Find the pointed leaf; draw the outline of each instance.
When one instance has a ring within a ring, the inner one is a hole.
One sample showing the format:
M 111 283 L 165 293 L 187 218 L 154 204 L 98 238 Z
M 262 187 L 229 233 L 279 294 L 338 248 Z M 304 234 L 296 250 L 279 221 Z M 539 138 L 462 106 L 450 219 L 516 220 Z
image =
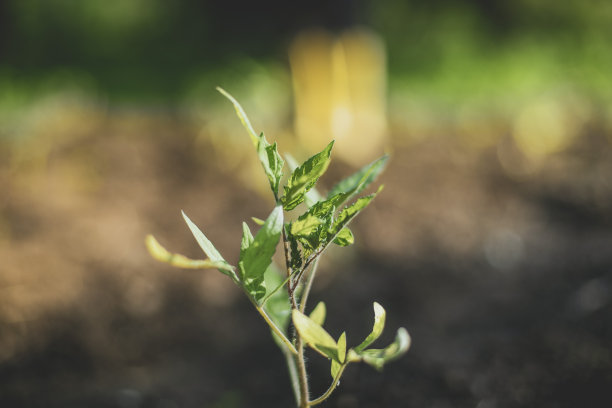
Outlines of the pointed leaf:
M 286 235 L 289 242 L 290 252 L 290 268 L 294 271 L 299 269 L 303 265 L 302 255 L 301 251 L 300 251 L 297 238 L 289 231 Z M 287 226 L 290 231 L 291 224 L 287 225 Z
M 254 238 L 247 224 L 243 222 L 242 227 L 243 225 L 243 234 L 241 242 L 240 259 L 244 258 L 245 254 L 247 250 L 253 242 Z M 241 268 L 239 268 L 240 277 L 243 281 L 244 280 L 244 276 L 242 276 Z
M 334 360 L 338 360 L 338 348 L 336 343 L 332 337 L 319 325 L 296 309 L 293 309 L 292 316 L 294 325 L 299 334 L 306 343 L 315 350 L 324 356 Z
M 335 379 L 345 361 L 346 357 L 346 332 L 343 332 L 337 342 L 338 350 L 339 361 L 333 360 L 331 362 L 331 376 Z
M 324 222 L 325 221 L 316 216 L 306 213 L 303 217 L 301 216 L 295 221 L 290 224 L 290 230 L 292 235 L 296 237 L 305 237 L 310 235 L 317 231 Z
M 229 100 L 231 101 L 235 109 L 236 113 L 240 120 L 243 126 L 248 133 L 255 147 L 259 144 L 259 138 L 257 134 L 254 130 L 246 114 L 241 106 L 235 98 L 221 87 L 217 87 L 216 89 Z
M 330 161 L 330 154 L 334 143 L 332 140 L 324 150 L 308 159 L 308 160 L 294 170 L 287 184 L 284 189 L 284 195 L 281 201 L 285 210 L 289 211 L 293 209 L 303 201 L 305 195 L 314 185 L 320 176 L 326 171 Z
M 214 246 L 203 233 L 189 218 L 182 210 L 182 215 L 189 228 L 192 233 L 198 244 L 211 261 L 216 262 L 222 263 L 227 265 L 230 267 L 223 269 L 219 268 L 219 271 L 231 277 L 235 282 L 239 281 L 233 269 L 224 259 L 218 251 Z
M 331 361 L 331 365 L 330 370 L 332 379 L 334 379 L 336 377 L 342 366 L 342 364 L 341 364 L 335 360 L 332 359 Z
M 317 191 L 316 187 L 312 187 L 309 191 L 306 192 L 304 201 L 307 207 L 311 207 L 318 202 L 324 199 L 322 195 Z M 299 164 L 292 155 L 286 153 L 285 158 L 291 172 L 293 172 L 297 168 Z
M 341 230 L 333 241 L 336 245 L 343 246 L 348 246 L 354 243 L 354 237 L 351 231 L 351 230 L 346 227 Z
M 362 343 L 353 349 L 357 352 L 360 352 L 364 350 L 377 339 L 379 338 L 383 331 L 385 325 L 386 315 L 385 309 L 378 303 L 374 301 L 373 305 L 374 311 L 374 322 L 373 326 L 372 331 Z
M 251 218 L 255 224 L 260 225 L 258 226 L 262 226 L 265 222 L 265 221 L 259 218 L 255 217 L 251 217 Z
M 330 229 L 330 235 L 335 236 L 340 233 L 341 230 L 349 224 L 356 215 L 360 213 L 363 209 L 369 205 L 369 204 L 382 189 L 382 185 L 376 193 L 360 198 L 350 205 L 344 208 L 339 214 L 334 224 Z
M 270 184 L 272 190 L 276 198 L 278 194 L 279 185 L 283 175 L 282 169 L 284 165 L 284 162 L 277 149 L 277 144 L 270 145 L 265 138 L 263 133 L 258 137 L 257 152 L 260 160 Z
M 146 236 L 145 244 L 149 252 L 153 258 L 159 261 L 164 262 L 176 267 L 190 269 L 206 269 L 210 268 L 215 269 L 227 269 L 231 272 L 231 268 L 227 263 L 221 262 L 214 262 L 210 260 L 194 260 L 179 254 L 171 253 L 164 248 L 151 234 Z
M 310 318 L 314 323 L 320 325 L 318 326 L 323 326 L 326 316 L 326 307 L 324 302 L 320 301 L 310 314 Z
M 410 346 L 411 340 L 409 335 L 405 328 L 400 328 L 397 333 L 395 341 L 384 349 L 368 349 L 358 353 L 363 361 L 377 369 L 381 370 L 384 364 L 399 357 L 407 351 Z
M 340 363 L 344 363 L 345 362 L 346 354 L 346 343 L 347 345 L 346 336 L 346 332 L 343 332 L 339 338 L 337 344 L 338 354 L 338 358 Z
M 363 190 L 377 178 L 379 174 L 383 171 L 389 158 L 388 154 L 365 166 L 352 175 L 344 179 L 338 183 L 329 191 L 328 196 L 329 197 L 342 192 L 351 192 L 351 194 L 357 194 Z
M 271 262 L 281 235 L 281 229 L 283 226 L 283 212 L 281 206 L 277 206 L 269 216 L 248 247 L 241 251 L 239 266 L 244 286 L 254 299 L 258 301 L 265 296 L 266 290 L 264 283 L 264 274 Z
M 222 88 L 217 87 L 218 91 L 231 101 L 234 106 L 236 113 L 251 139 L 256 148 L 261 163 L 268 178 L 271 188 L 276 198 L 278 194 L 278 190 L 282 175 L 282 169 L 284 165 L 284 161 L 278 152 L 276 143 L 270 145 L 265 138 L 264 134 L 257 135 L 252 126 L 244 110 L 235 98 Z
M 340 193 L 326 200 L 318 202 L 311 207 L 307 212 L 299 216 L 297 220 L 292 223 L 291 232 L 299 241 L 303 245 L 306 257 L 320 247 L 328 244 L 328 231 L 331 227 L 337 203 L 341 202 L 344 198 L 344 193 Z

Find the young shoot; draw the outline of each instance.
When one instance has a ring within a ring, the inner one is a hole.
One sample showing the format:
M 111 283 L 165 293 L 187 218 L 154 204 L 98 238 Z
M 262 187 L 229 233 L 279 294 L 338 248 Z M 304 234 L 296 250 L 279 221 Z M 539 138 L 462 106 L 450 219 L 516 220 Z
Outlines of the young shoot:
M 307 314 L 307 302 L 320 258 L 330 245 L 347 246 L 355 242 L 349 225 L 357 215 L 367 207 L 382 189 L 382 185 L 372 194 L 359 196 L 385 168 L 389 156 L 381 157 L 338 183 L 324 196 L 315 189 L 316 183 L 328 168 L 334 143 L 333 140 L 320 152 L 298 165 L 291 156 L 286 156 L 286 161 L 280 156 L 276 143 L 270 144 L 263 133 L 256 133 L 240 104 L 225 90 L 216 88 L 232 103 L 239 118 L 251 139 L 273 195 L 275 204 L 265 220 L 252 218 L 255 234 L 244 221 L 238 264 L 230 265 L 195 223 L 183 212 L 183 219 L 207 258 L 194 260 L 168 251 L 151 235 L 146 237 L 146 245 L 153 258 L 179 268 L 202 269 L 216 269 L 230 278 L 244 293 L 269 327 L 274 339 L 285 356 L 298 408 L 314 407 L 325 401 L 340 384 L 340 378 L 350 363 L 364 362 L 379 370 L 388 362 L 404 354 L 410 346 L 410 337 L 404 328 L 398 329 L 395 340 L 383 349 L 369 348 L 384 331 L 386 310 L 377 302 L 373 302 L 374 320 L 371 333 L 357 345 L 349 346 L 346 331 L 336 340 L 324 329 L 326 306 L 322 301 Z M 309 390 L 307 369 L 304 356 L 306 345 L 329 361 L 331 381 L 328 389 L 318 397 L 312 398 Z M 273 257 L 280 241 L 284 252 L 284 266 L 274 266 Z M 286 213 L 294 211 L 302 212 L 287 222 Z

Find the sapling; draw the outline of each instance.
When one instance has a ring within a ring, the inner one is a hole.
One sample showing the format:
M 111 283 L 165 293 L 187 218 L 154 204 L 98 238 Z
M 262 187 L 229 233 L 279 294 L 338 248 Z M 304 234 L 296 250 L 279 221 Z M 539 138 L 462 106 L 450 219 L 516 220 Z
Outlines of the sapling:
M 239 103 L 223 89 L 217 88 L 233 105 L 256 150 L 274 198 L 275 206 L 265 221 L 253 217 L 253 223 L 260 227 L 254 235 L 246 221 L 242 225 L 243 229 L 238 265 L 230 265 L 193 221 L 183 211 L 182 216 L 207 259 L 197 260 L 169 252 L 151 235 L 146 236 L 146 246 L 155 259 L 180 268 L 203 269 L 216 269 L 230 278 L 244 293 L 271 330 L 273 338 L 285 355 L 297 406 L 303 408 L 315 406 L 326 400 L 338 386 L 341 376 L 350 363 L 363 362 L 381 370 L 384 364 L 406 352 L 410 344 L 410 338 L 404 327 L 398 330 L 394 342 L 382 349 L 369 348 L 381 334 L 385 324 L 385 310 L 379 303 L 373 302 L 374 322 L 371 333 L 359 344 L 349 348 L 345 331 L 335 340 L 323 327 L 326 315 L 325 302 L 320 302 L 307 314 L 307 302 L 321 255 L 332 245 L 347 246 L 354 242 L 354 237 L 348 226 L 357 215 L 370 204 L 383 187 L 370 194 L 355 198 L 373 182 L 385 167 L 388 157 L 383 156 L 338 183 L 324 196 L 314 186 L 328 167 L 334 142 L 330 142 L 323 150 L 299 165 L 291 156 L 286 156 L 288 166 L 279 153 L 276 143 L 270 145 L 263 133 L 257 134 Z M 310 398 L 307 369 L 304 355 L 306 345 L 330 361 L 331 385 L 320 397 Z M 275 266 L 272 260 L 280 241 L 285 265 L 280 268 Z M 291 217 L 291 222 L 286 215 L 291 212 L 302 212 Z M 284 171 L 287 166 L 291 170 L 285 181 Z

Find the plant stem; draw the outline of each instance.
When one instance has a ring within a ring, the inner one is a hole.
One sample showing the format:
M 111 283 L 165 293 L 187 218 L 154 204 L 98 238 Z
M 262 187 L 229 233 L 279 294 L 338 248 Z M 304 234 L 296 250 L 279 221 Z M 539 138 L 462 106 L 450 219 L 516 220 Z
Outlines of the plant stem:
M 326 392 L 318 398 L 310 402 L 307 406 L 308 407 L 314 406 L 319 404 L 326 400 L 332 393 L 339 384 L 339 380 L 343 373 L 343 372 L 347 365 L 346 361 L 345 364 L 341 365 L 338 372 L 334 378 L 332 383 Z
M 291 354 L 288 350 L 284 350 L 284 355 L 286 360 L 291 382 L 292 388 L 296 402 L 299 404 L 300 400 L 300 388 L 297 369 L 296 365 L 296 361 L 293 354 Z
M 304 348 L 302 339 L 300 335 L 296 333 L 296 348 L 298 352 L 297 356 L 295 357 L 296 361 L 299 384 L 300 397 L 299 402 L 299 408 L 307 408 L 309 405 L 309 393 L 308 380 L 304 356 Z
M 289 243 L 284 225 L 282 231 L 282 236 L 286 267 L 287 273 L 287 290 L 291 304 L 291 309 L 297 309 L 297 305 L 294 292 L 296 287 L 294 286 L 291 278 L 293 274 L 291 266 L 291 258 L 290 254 Z M 296 277 L 299 281 L 300 276 Z
M 299 389 L 299 396 L 298 400 L 299 408 L 308 408 L 309 404 L 309 393 L 308 380 L 304 355 L 304 345 L 302 339 L 296 329 L 295 336 L 295 349 L 297 350 L 297 354 L 294 358 L 296 367 Z M 295 296 L 295 290 L 297 286 L 297 282 L 294 286 L 291 278 L 293 274 L 291 266 L 291 260 L 289 247 L 289 243 L 286 232 L 283 226 L 282 233 L 283 245 L 284 249 L 288 280 L 287 285 L 287 289 L 292 310 L 298 309 L 298 305 Z M 299 276 L 296 277 L 296 281 L 300 280 L 302 270 Z
M 254 306 L 272 330 L 280 339 L 292 354 L 298 354 L 297 350 L 293 345 L 276 325 L 270 318 L 267 314 L 264 309 L 253 302 Z
M 309 293 L 311 289 L 312 285 L 316 272 L 318 264 L 318 259 L 316 259 L 313 264 L 301 297 L 300 302 L 300 312 L 305 313 L 306 304 L 308 299 Z

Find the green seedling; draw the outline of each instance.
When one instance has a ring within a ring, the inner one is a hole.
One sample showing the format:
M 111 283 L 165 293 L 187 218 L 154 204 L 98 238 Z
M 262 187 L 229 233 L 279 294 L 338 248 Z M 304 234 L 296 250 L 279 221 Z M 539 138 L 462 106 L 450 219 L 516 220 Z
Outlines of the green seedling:
M 259 228 L 254 235 L 248 224 L 244 222 L 238 265 L 230 265 L 192 220 L 183 212 L 183 218 L 208 259 L 194 260 L 168 251 L 150 234 L 146 239 L 147 248 L 155 259 L 180 268 L 201 269 L 216 269 L 230 278 L 245 294 L 270 328 L 274 339 L 285 355 L 297 406 L 303 408 L 315 406 L 326 400 L 338 386 L 340 378 L 350 363 L 363 362 L 380 370 L 385 364 L 406 352 L 410 344 L 410 337 L 404 328 L 399 328 L 394 342 L 382 349 L 369 348 L 379 337 L 385 325 L 385 309 L 374 301 L 374 323 L 371 333 L 358 345 L 349 348 L 345 331 L 336 341 L 323 327 L 326 315 L 325 303 L 321 302 L 307 315 L 306 311 L 308 298 L 320 258 L 330 245 L 349 246 L 355 241 L 349 225 L 356 216 L 370 204 L 382 188 L 371 194 L 355 198 L 373 182 L 385 167 L 388 157 L 383 156 L 338 183 L 324 196 L 315 189 L 315 184 L 329 166 L 333 142 L 299 166 L 291 156 L 286 156 L 288 166 L 279 153 L 276 143 L 270 145 L 263 133 L 257 134 L 239 103 L 227 92 L 219 88 L 219 92 L 231 101 L 241 122 L 251 138 L 273 194 L 275 205 L 266 220 L 252 219 Z M 308 377 L 304 354 L 306 345 L 330 361 L 331 386 L 320 396 L 311 400 L 308 384 Z M 272 261 L 280 241 L 284 255 L 283 268 L 276 267 Z M 291 216 L 292 221 L 287 221 L 286 213 L 300 210 L 301 214 Z M 285 181 L 284 171 L 287 166 L 291 170 Z

